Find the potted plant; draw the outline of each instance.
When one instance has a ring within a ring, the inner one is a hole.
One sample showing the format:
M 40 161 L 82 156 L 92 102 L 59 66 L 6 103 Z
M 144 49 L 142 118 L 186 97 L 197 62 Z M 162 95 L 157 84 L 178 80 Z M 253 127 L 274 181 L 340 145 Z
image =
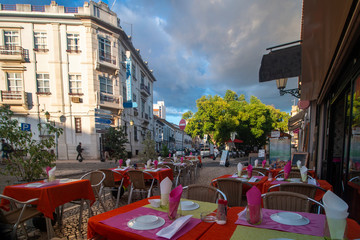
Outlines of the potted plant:
M 51 167 L 55 166 L 56 156 L 53 150 L 56 145 L 55 139 L 63 132 L 63 129 L 56 127 L 49 123 L 38 124 L 39 133 L 40 132 L 44 134 L 37 140 L 33 138 L 33 133 L 30 131 L 22 131 L 17 120 L 12 118 L 14 113 L 10 110 L 10 107 L 5 105 L 0 107 L 0 138 L 3 139 L 12 146 L 13 152 L 9 154 L 9 159 L 5 159 L 6 163 L 6 167 L 1 174 L 15 176 L 18 181 L 24 181 L 28 182 L 44 178 L 46 174 L 44 170 L 47 166 Z

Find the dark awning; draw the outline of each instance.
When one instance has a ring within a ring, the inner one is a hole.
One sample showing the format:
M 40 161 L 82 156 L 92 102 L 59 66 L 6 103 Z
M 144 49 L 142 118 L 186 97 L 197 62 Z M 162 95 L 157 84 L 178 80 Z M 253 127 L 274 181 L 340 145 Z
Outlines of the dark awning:
M 305 115 L 306 111 L 302 111 L 293 116 L 288 120 L 288 130 L 291 131 L 296 130 L 294 129 L 300 128 Z
M 301 72 L 301 44 L 277 50 L 272 51 L 269 53 L 263 56 L 259 73 L 259 82 L 264 82 L 277 79 L 284 78 L 288 78 L 300 76 Z

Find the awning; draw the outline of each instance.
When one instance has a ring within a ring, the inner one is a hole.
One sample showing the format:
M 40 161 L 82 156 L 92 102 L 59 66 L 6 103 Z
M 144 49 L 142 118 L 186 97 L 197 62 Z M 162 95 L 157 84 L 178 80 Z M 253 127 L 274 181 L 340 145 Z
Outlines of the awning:
M 300 128 L 305 115 L 306 111 L 302 111 L 298 113 L 292 117 L 288 120 L 288 127 L 289 131 L 292 131 L 298 129 L 296 128 Z
M 243 140 L 238 139 L 234 139 L 234 140 L 233 142 L 230 138 L 227 142 L 241 143 L 243 143 Z
M 263 82 L 283 78 L 288 78 L 300 76 L 301 72 L 301 44 L 277 50 L 272 51 L 269 53 L 263 56 L 259 73 L 259 82 Z

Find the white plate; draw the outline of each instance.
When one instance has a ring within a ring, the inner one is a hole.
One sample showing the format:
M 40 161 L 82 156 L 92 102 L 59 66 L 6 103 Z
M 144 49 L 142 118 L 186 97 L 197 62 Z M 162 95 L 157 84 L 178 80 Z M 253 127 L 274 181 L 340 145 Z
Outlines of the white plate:
M 291 212 L 280 212 L 278 213 L 273 214 L 269 217 L 274 221 L 283 224 L 288 225 L 299 226 L 308 224 L 311 221 L 307 218 L 306 218 L 299 214 Z
M 196 203 L 191 201 L 181 201 L 181 210 L 187 211 L 194 210 L 199 208 L 199 204 Z
M 290 182 L 301 183 L 301 179 L 299 178 L 290 178 L 288 179 Z
M 246 178 L 238 178 L 236 179 L 240 180 L 244 182 L 248 182 L 250 180 Z
M 164 226 L 165 221 L 163 218 L 153 215 L 144 215 L 139 217 L 138 217 L 131 220 L 127 223 L 127 226 L 133 229 L 138 230 L 148 230 L 157 228 L 162 226 L 163 224 Z

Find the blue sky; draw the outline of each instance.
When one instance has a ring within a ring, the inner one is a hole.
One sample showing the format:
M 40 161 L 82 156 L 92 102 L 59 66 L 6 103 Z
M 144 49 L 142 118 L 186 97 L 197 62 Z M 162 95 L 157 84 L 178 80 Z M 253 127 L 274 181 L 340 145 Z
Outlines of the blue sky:
M 272 105 L 283 111 L 290 112 L 294 98 L 289 95 L 279 96 L 275 81 L 259 83 L 258 76 L 262 55 L 267 54 L 266 48 L 300 39 L 302 0 L 114 0 L 107 0 L 108 4 L 121 20 L 121 25 L 129 36 L 132 28 L 132 37 L 135 48 L 140 48 L 143 60 L 149 62 L 149 68 L 153 70 L 157 81 L 154 85 L 154 104 L 159 100 L 165 101 L 168 121 L 178 124 L 181 118 L 181 114 L 189 110 L 196 112 L 196 100 L 207 94 L 223 96 L 228 88 L 240 94 L 245 94 L 247 101 L 251 95 L 258 97 L 265 104 Z M 0 0 L 0 3 L 27 3 L 35 5 L 49 5 L 51 0 Z M 84 1 L 76 0 L 57 0 L 57 4 L 71 7 L 82 6 Z M 289 79 L 287 88 L 295 88 L 297 84 L 297 78 Z

